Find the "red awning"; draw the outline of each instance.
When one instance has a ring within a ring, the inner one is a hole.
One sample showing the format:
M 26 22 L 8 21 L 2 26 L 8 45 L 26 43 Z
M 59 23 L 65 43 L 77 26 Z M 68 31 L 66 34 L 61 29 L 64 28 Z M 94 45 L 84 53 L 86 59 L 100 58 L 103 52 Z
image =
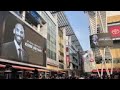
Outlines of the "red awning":
M 7 65 L 4 65 L 0 64 L 0 68 L 3 68 Z
M 21 66 L 17 66 L 13 65 L 12 67 L 17 69 L 21 69 L 30 70 L 36 70 L 33 68 L 25 67 Z
M 49 70 L 39 69 L 38 70 L 38 71 L 45 72 L 51 72 Z
M 34 68 L 29 67 L 21 66 L 12 65 L 13 68 L 26 70 L 30 70 L 31 71 L 36 69 Z M 39 69 L 38 70 L 38 71 L 49 72 L 49 70 Z M 5 68 L 6 65 L 4 65 L 0 64 L 0 68 Z
M 18 66 L 12 65 L 13 68 L 20 69 L 33 70 L 35 69 L 33 68 L 26 67 L 20 66 Z M 0 68 L 5 68 L 6 65 L 4 65 L 0 64 Z

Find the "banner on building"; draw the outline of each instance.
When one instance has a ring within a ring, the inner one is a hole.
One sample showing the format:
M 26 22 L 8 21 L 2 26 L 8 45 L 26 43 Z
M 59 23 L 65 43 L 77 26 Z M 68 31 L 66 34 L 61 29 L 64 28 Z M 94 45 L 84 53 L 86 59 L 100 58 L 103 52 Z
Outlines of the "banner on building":
M 113 46 L 113 42 L 111 37 L 109 33 L 101 33 L 99 34 L 98 35 L 98 39 L 99 37 L 98 41 L 99 45 L 97 46 L 101 47 L 104 47 L 108 46 L 109 47 Z
M 83 56 L 84 60 L 84 71 L 87 72 L 91 72 L 94 68 L 95 70 L 95 59 L 93 53 L 93 51 L 92 50 L 88 50 Z
M 0 45 L 1 46 L 0 49 L 1 54 L 0 55 L 1 58 L 14 61 L 28 63 L 37 65 L 46 66 L 46 39 L 44 38 L 34 30 L 22 21 L 8 11 L 0 11 L 0 27 L 1 25 L 0 30 L 1 28 L 0 33 L 1 34 L 3 34 L 0 37 L 2 38 L 0 42 L 1 42 Z
M 109 47 L 113 46 L 113 42 L 111 37 L 109 33 L 98 33 L 100 34 L 95 34 L 90 36 L 90 42 L 91 48 L 104 47 L 109 46 Z
M 98 34 L 93 34 L 95 35 L 91 35 L 90 38 L 90 44 L 91 48 L 95 48 L 98 47 L 99 44 L 98 43 L 99 37 L 98 39 Z
M 108 30 L 110 34 L 113 39 L 118 38 L 120 41 L 120 25 L 111 25 L 113 26 L 108 26 Z
M 66 55 L 66 62 L 67 68 L 70 68 L 70 56 L 68 55 Z

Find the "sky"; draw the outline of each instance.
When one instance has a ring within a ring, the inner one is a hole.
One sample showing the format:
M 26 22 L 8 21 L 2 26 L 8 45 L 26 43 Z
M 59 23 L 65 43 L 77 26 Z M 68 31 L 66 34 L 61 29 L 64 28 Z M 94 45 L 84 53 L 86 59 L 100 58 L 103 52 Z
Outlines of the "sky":
M 90 50 L 90 46 L 89 35 L 89 29 L 88 31 L 89 23 L 88 18 L 86 14 L 82 11 L 65 11 L 65 15 L 66 15 L 68 20 L 70 23 L 70 24 L 74 31 L 82 47 L 84 51 L 86 50 Z

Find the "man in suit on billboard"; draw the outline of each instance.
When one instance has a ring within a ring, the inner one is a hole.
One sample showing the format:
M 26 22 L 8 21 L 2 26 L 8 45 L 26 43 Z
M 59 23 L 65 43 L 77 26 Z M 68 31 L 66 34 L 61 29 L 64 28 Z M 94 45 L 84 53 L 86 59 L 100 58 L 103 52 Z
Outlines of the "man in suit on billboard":
M 91 44 L 92 48 L 94 48 L 98 46 L 98 36 L 97 35 L 93 35 L 91 38 Z
M 25 37 L 24 30 L 23 26 L 19 23 L 18 22 L 15 26 L 15 28 L 13 30 L 14 37 L 14 41 L 5 43 L 2 45 L 1 57 L 2 56 L 8 59 L 11 59 L 19 61 L 26 61 L 24 62 L 28 61 L 28 57 L 27 53 L 23 47 L 22 43 L 23 45 L 23 41 Z

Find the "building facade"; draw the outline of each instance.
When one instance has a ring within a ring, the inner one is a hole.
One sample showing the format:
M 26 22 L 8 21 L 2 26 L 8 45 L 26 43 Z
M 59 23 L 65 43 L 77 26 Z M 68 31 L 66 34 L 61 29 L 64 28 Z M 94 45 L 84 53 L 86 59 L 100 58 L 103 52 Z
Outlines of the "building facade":
M 65 30 L 64 29 L 60 29 L 59 27 L 58 34 L 58 54 L 57 52 L 58 56 L 59 64 L 59 69 L 64 70 L 65 66 L 65 59 L 64 61 L 65 53 Z
M 59 64 L 57 58 L 57 45 L 56 38 L 57 40 L 57 35 L 56 35 L 58 31 L 57 21 L 58 20 L 54 18 L 56 17 L 53 17 L 51 13 L 48 11 L 49 12 L 45 11 L 42 11 L 41 13 L 43 17 L 47 23 L 47 31 L 43 34 L 42 32 L 42 34 L 47 36 L 47 64 L 46 62 L 47 66 L 47 69 L 50 69 L 54 71 L 57 71 L 58 69 Z
M 80 72 L 82 65 L 81 67 L 82 61 L 81 63 L 82 59 L 82 58 L 80 54 L 80 50 L 82 52 L 83 50 L 73 30 L 64 12 L 62 11 L 54 11 L 50 12 L 54 15 L 57 14 L 58 28 L 59 28 L 58 31 L 59 35 L 56 36 L 62 35 L 59 37 L 58 38 L 58 42 L 59 40 L 58 47 L 58 55 L 56 55 L 60 57 L 58 59 L 60 62 L 60 59 L 64 59 L 64 61 L 62 62 L 64 62 L 63 66 L 64 64 L 64 71 L 67 71 L 68 73 L 68 75 L 78 75 L 79 77 L 81 70 Z
M 77 43 L 76 45 L 76 40 L 77 40 L 76 36 L 72 35 L 73 36 L 66 36 L 68 41 L 66 44 L 67 55 L 66 55 L 69 60 L 68 59 L 69 64 L 68 62 L 68 67 L 67 67 L 69 70 L 69 75 L 76 75 L 80 76 L 80 65 L 81 61 L 80 57 L 80 53 L 79 53 L 81 48 L 80 47 L 79 45 L 81 44 Z
M 88 14 L 90 29 L 90 35 L 104 33 L 108 33 L 110 34 L 112 38 L 113 45 L 114 46 L 110 47 L 110 50 L 107 48 L 105 53 L 106 55 L 105 61 L 106 59 L 108 69 L 111 71 L 112 66 L 111 63 L 113 57 L 113 71 L 117 71 L 115 70 L 119 71 L 119 62 L 120 58 L 118 54 L 119 54 L 119 49 L 120 49 L 118 45 L 119 41 L 120 43 L 119 38 L 119 26 L 120 16 L 120 12 L 118 11 L 91 11 L 86 13 L 88 13 Z M 101 47 L 100 47 L 95 50 L 94 48 L 94 52 L 96 55 L 96 59 L 98 68 L 101 69 L 101 55 L 102 53 L 100 52 L 103 52 L 103 48 Z M 104 68 L 105 70 L 105 67 Z
M 1 38 L 2 38 L 0 42 L 0 53 L 1 59 L 0 57 L 0 62 L 3 68 L 0 69 L 3 70 L 3 71 L 6 77 L 4 78 L 21 78 L 25 77 L 28 78 L 28 77 L 28 73 L 33 76 L 29 76 L 30 77 L 40 77 L 37 75 L 38 76 L 34 76 L 32 75 L 32 74 L 35 69 L 40 72 L 45 72 L 47 71 L 46 66 L 46 50 L 47 52 L 46 45 L 46 37 L 42 37 L 40 29 L 41 30 L 44 28 L 46 31 L 46 24 L 45 20 L 41 17 L 40 12 L 36 11 L 1 11 L 0 13 L 1 17 L 0 15 L 1 27 L 0 25 L 1 31 Z M 20 42 L 21 43 L 20 50 L 21 48 L 21 55 L 19 51 L 18 53 L 17 47 L 18 49 L 19 45 Z M 5 49 L 5 45 L 7 45 L 6 47 Z M 20 57 L 21 56 L 21 58 L 17 58 Z M 22 40 L 22 44 L 21 41 L 21 40 Z M 19 43 L 17 42 L 19 41 Z M 34 75 L 36 75 L 35 73 Z M 10 43 L 12 44 L 9 44 Z M 11 49 L 13 50 L 10 50 Z

